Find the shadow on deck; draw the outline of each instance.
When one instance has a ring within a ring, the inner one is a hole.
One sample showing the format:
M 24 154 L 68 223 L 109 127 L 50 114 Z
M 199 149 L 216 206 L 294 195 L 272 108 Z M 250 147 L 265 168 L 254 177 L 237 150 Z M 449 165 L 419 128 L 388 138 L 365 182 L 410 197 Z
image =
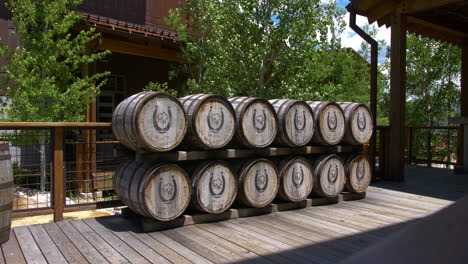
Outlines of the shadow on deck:
M 405 166 L 405 181 L 403 182 L 379 181 L 372 184 L 374 186 L 387 189 L 420 195 L 437 198 L 454 201 L 459 199 L 468 194 L 468 173 L 460 174 L 454 174 L 454 171 L 449 169 L 435 168 L 431 168 L 422 166 L 410 165 Z

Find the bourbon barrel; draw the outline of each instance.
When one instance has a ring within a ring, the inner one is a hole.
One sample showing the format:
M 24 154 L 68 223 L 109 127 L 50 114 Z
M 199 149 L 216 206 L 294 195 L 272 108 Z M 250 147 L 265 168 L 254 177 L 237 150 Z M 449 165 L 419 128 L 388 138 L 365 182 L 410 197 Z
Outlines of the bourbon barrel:
M 312 110 L 306 102 L 298 100 L 286 99 L 274 99 L 269 101 L 273 106 L 278 116 L 278 134 L 276 143 L 280 145 L 291 147 L 303 146 L 309 143 L 314 133 L 315 126 L 314 115 Z
M 179 98 L 188 116 L 188 130 L 185 144 L 189 146 L 193 146 L 204 149 L 212 149 L 221 148 L 227 145 L 233 137 L 236 129 L 236 119 L 234 109 L 227 99 L 221 96 L 208 94 L 197 94 Z
M 266 147 L 274 141 L 277 133 L 277 116 L 274 108 L 268 101 L 260 98 L 252 97 L 234 97 L 229 99 L 236 113 L 237 127 L 236 138 L 236 144 L 249 148 L 261 148 Z
M 307 101 L 307 102 L 314 112 L 316 122 L 317 126 L 311 142 L 323 145 L 334 145 L 338 144 L 342 140 L 345 133 L 345 121 L 343 112 L 338 104 L 331 102 L 311 101 Z
M 201 211 L 214 214 L 221 213 L 228 209 L 235 200 L 237 193 L 237 180 L 234 172 L 229 164 L 223 161 L 210 161 L 201 163 L 191 176 L 192 184 L 192 203 L 195 208 Z
M 238 170 L 238 195 L 237 200 L 241 203 L 247 206 L 259 208 L 264 207 L 271 203 L 277 194 L 279 186 L 278 172 L 274 164 L 269 160 L 261 158 L 261 159 L 250 160 L 243 162 L 243 163 Z
M 290 157 L 284 158 L 278 162 L 279 176 L 280 182 L 279 193 L 279 197 L 284 200 L 294 202 L 299 202 L 306 199 L 308 197 L 312 190 L 314 182 L 314 177 L 312 167 L 309 161 L 305 158 L 300 156 Z
M 347 170 L 347 178 L 345 186 L 345 190 L 350 192 L 361 193 L 366 191 L 371 181 L 372 177 L 372 169 L 369 156 L 363 153 L 356 154 L 352 154 L 348 157 L 346 162 Z
M 343 142 L 350 144 L 356 145 L 365 144 L 371 139 L 373 131 L 373 119 L 371 114 L 368 108 L 363 104 L 346 102 L 344 103 L 339 103 L 340 106 L 344 113 L 346 127 Z
M 188 206 L 190 202 L 191 194 L 190 181 L 185 171 L 175 164 L 163 163 L 154 164 L 132 161 L 121 166 L 116 172 L 114 180 L 114 190 L 120 198 L 122 202 L 135 212 L 143 216 L 156 219 L 162 221 L 168 221 L 176 218 L 182 214 Z
M 113 114 L 112 121 L 112 128 L 114 137 L 127 147 L 133 150 L 144 150 L 152 152 L 159 152 L 171 150 L 179 145 L 182 141 L 186 133 L 187 127 L 187 117 L 181 104 L 174 96 L 160 92 L 142 92 L 127 98 L 118 105 Z
M 343 161 L 340 157 L 335 154 L 319 156 L 314 163 L 314 172 L 316 181 L 313 187 L 313 194 L 324 197 L 335 197 L 341 193 L 344 187 L 346 179 L 346 169 Z
M 0 244 L 1 244 L 9 240 L 10 235 L 12 212 L 13 188 L 13 178 L 11 160 L 8 143 L 4 142 L 0 142 Z

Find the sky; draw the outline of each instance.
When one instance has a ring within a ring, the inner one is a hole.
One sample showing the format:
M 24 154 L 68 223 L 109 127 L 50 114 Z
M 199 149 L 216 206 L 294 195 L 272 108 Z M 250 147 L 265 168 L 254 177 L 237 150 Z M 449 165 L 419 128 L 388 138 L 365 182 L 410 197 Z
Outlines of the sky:
M 352 30 L 349 26 L 349 13 L 346 13 L 344 19 L 347 25 L 347 26 L 341 37 L 342 37 L 342 47 L 348 47 L 352 48 L 358 52 L 360 46 L 363 39 Z M 388 45 L 390 42 L 390 29 L 383 26 L 378 29 L 377 40 L 384 40 Z M 362 16 L 357 15 L 356 20 L 356 24 L 361 27 L 362 27 L 368 23 L 367 18 Z M 386 47 L 383 47 L 379 53 L 378 63 L 382 63 L 385 59 Z M 337 6 L 344 8 L 349 4 L 349 0 L 337 0 Z M 378 26 L 377 23 L 372 24 L 376 27 Z M 330 1 L 328 0 L 321 0 L 324 1 Z

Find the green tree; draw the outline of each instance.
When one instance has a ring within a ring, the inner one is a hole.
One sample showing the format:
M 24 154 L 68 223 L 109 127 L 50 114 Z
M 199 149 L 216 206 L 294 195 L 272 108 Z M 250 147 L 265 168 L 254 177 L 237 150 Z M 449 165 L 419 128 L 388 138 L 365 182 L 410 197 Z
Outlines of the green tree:
M 75 12 L 71 11 L 81 4 L 82 0 L 9 0 L 6 7 L 11 11 L 15 32 L 19 37 L 21 46 L 11 51 L 2 41 L 0 49 L 0 55 L 6 59 L 7 64 L 2 70 L 6 72 L 7 84 L 1 89 L 9 103 L 9 107 L 2 107 L 0 111 L 11 121 L 18 121 L 51 122 L 64 121 L 75 122 L 84 120 L 86 105 L 94 100 L 103 82 L 98 81 L 109 73 L 103 73 L 87 76 L 81 76 L 82 66 L 93 62 L 104 57 L 108 52 L 90 54 L 87 50 L 87 44 L 98 36 L 93 29 L 75 32 L 71 29 L 80 21 L 80 16 Z M 46 144 L 47 134 L 39 133 L 36 137 L 40 146 L 41 164 L 41 189 L 44 189 L 45 180 Z
M 322 3 L 318 0 L 303 0 L 291 1 L 269 0 L 254 1 L 246 0 L 236 1 L 188 0 L 182 7 L 172 12 L 167 22 L 179 31 L 179 39 L 185 43 L 182 50 L 186 62 L 178 69 L 189 76 L 185 93 L 208 92 L 229 96 L 236 95 L 258 96 L 267 98 L 280 97 L 311 99 L 327 98 L 326 94 L 330 95 L 339 93 L 335 86 L 326 86 L 335 67 L 329 59 L 334 55 L 337 61 L 342 63 L 341 56 L 349 56 L 348 52 L 338 52 L 341 48 L 337 37 L 343 29 L 343 10 L 336 8 L 336 2 Z M 333 36 L 330 41 L 329 35 Z

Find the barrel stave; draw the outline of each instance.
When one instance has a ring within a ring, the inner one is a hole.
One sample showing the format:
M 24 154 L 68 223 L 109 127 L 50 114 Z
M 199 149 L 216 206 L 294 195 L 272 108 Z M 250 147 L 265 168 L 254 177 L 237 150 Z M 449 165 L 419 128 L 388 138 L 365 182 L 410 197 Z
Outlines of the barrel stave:
M 12 214 L 13 188 L 13 174 L 8 143 L 0 142 L 0 244 L 1 244 L 9 240 L 10 234 Z

